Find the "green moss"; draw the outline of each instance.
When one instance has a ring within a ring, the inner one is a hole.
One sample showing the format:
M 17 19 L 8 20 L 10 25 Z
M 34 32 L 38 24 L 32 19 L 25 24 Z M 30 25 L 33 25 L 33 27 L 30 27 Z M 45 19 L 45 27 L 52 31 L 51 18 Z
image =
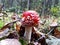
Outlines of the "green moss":
M 19 41 L 20 41 L 22 45 L 27 45 L 27 42 L 22 38 L 20 38 Z
M 0 28 L 2 28 L 4 24 L 4 23 L 1 19 L 0 21 Z

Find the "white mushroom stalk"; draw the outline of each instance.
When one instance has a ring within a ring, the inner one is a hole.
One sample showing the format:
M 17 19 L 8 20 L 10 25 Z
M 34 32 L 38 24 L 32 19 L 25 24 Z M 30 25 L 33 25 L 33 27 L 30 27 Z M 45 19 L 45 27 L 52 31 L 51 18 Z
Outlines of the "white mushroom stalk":
M 25 32 L 24 36 L 28 43 L 30 43 L 31 35 L 32 31 L 32 27 L 25 27 Z

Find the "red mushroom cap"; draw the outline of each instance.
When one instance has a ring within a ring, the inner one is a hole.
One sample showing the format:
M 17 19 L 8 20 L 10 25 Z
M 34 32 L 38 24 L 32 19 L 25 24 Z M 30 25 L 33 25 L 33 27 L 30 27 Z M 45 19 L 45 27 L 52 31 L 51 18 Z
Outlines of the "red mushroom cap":
M 22 25 L 25 26 L 33 26 L 38 24 L 40 19 L 39 16 L 39 14 L 35 11 L 29 10 L 31 11 L 27 11 L 23 12 L 22 21 Z

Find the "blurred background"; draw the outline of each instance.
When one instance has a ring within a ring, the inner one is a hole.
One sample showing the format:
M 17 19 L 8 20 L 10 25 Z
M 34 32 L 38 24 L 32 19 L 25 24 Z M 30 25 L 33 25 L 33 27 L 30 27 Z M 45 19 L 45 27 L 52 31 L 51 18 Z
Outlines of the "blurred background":
M 37 10 L 35 11 L 39 12 L 40 15 L 52 15 L 57 16 L 55 15 L 59 16 L 60 12 L 60 0 L 0 0 L 0 4 L 3 5 L 2 7 L 4 11 L 10 11 L 14 10 L 18 13 L 20 13 L 26 10 Z

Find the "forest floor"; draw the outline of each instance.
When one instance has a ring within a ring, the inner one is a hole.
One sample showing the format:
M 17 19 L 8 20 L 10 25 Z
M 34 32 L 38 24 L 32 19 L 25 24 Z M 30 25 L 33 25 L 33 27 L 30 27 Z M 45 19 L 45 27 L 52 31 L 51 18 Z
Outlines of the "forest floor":
M 8 17 L 5 17 L 5 20 L 0 19 L 0 28 L 2 28 L 5 24 L 6 23 L 13 21 L 11 19 L 11 15 L 12 17 L 13 13 L 7 13 Z M 21 45 L 26 45 L 25 39 L 24 41 L 23 38 L 19 38 L 21 39 L 19 41 L 23 44 Z M 56 19 L 59 21 L 60 24 L 60 17 Z M 20 18 L 20 16 L 22 15 L 18 14 Z M 57 28 L 60 30 L 60 27 Z M 46 26 L 45 25 L 45 27 L 46 27 Z

